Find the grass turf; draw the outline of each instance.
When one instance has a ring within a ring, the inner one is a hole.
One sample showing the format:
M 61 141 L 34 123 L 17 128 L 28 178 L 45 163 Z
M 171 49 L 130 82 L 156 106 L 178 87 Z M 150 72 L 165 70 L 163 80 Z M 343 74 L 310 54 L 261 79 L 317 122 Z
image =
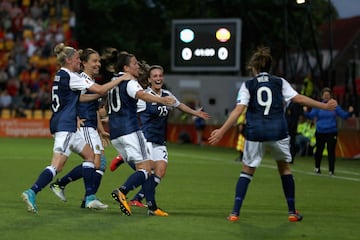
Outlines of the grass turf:
M 360 184 L 360 160 L 337 159 L 335 176 L 331 177 L 327 176 L 327 160 L 323 159 L 322 175 L 314 175 L 313 170 L 313 159 L 309 157 L 297 158 L 292 168 L 295 178 L 297 207 L 304 216 L 304 221 L 290 224 L 287 219 L 287 209 L 281 187 L 281 183 L 274 163 L 268 155 L 256 173 L 250 186 L 242 209 L 240 222 L 228 223 L 225 219 L 232 208 L 235 185 L 242 165 L 234 160 L 238 155 L 234 149 L 171 144 L 168 146 L 170 159 L 167 174 L 157 189 L 157 204 L 171 215 L 167 218 L 146 216 L 146 209 L 132 207 L 133 215 L 129 217 L 122 215 L 117 205 L 110 197 L 111 191 L 122 184 L 132 171 L 128 166 L 124 165 L 114 172 L 106 171 L 97 196 L 105 203 L 109 204 L 109 209 L 104 211 L 80 209 L 81 198 L 83 194 L 83 184 L 80 180 L 67 186 L 66 190 L 67 202 L 61 202 L 47 187 L 37 195 L 38 214 L 27 213 L 25 204 L 20 197 L 21 192 L 30 187 L 34 182 L 43 168 L 49 164 L 52 152 L 53 139 L 32 139 L 0 138 L 1 153 L 0 158 L 2 165 L 0 169 L 1 186 L 0 201 L 0 219 L 1 239 L 60 239 L 130 239 L 155 239 L 159 240 L 196 239 L 216 240 L 247 239 L 290 239 L 294 240 L 301 239 L 358 239 L 360 235 L 359 223 L 360 211 L 360 196 L 358 192 Z M 61 177 L 82 160 L 74 153 L 69 159 L 63 171 L 56 177 Z M 117 154 L 111 146 L 106 149 L 108 163 Z M 129 192 L 129 199 L 136 192 Z

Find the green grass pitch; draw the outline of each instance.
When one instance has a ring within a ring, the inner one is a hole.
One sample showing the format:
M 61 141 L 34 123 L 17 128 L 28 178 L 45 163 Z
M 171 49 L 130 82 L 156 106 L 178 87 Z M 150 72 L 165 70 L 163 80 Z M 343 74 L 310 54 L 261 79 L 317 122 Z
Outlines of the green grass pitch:
M 67 203 L 61 202 L 47 187 L 37 195 L 38 214 L 27 213 L 25 204 L 19 195 L 33 184 L 41 170 L 51 162 L 53 139 L 30 139 L 0 138 L 0 176 L 1 180 L 0 203 L 0 238 L 4 240 L 66 240 L 109 240 L 115 239 L 198 240 L 246 240 L 281 240 L 285 239 L 300 240 L 343 240 L 360 238 L 360 160 L 337 159 L 335 176 L 331 177 L 327 175 L 327 159 L 323 158 L 322 169 L 323 175 L 314 175 L 313 170 L 313 159 L 309 157 L 297 158 L 292 168 L 296 184 L 296 206 L 304 216 L 303 222 L 289 223 L 287 219 L 287 209 L 279 178 L 274 161 L 267 155 L 251 183 L 242 209 L 240 222 L 232 223 L 225 220 L 232 208 L 235 186 L 242 165 L 234 160 L 238 153 L 233 149 L 203 146 L 170 144 L 168 148 L 169 152 L 169 162 L 167 174 L 157 189 L 157 204 L 170 214 L 167 218 L 146 216 L 146 210 L 132 207 L 133 215 L 129 217 L 121 214 L 116 203 L 111 199 L 110 192 L 124 182 L 132 171 L 126 164 L 114 172 L 107 171 L 103 178 L 102 184 L 97 195 L 103 202 L 109 204 L 109 210 L 97 211 L 79 208 L 83 192 L 83 181 L 78 181 L 66 186 Z M 63 171 L 56 177 L 60 177 L 81 162 L 80 157 L 73 153 L 69 159 Z M 111 146 L 106 149 L 108 164 L 117 153 Z M 131 191 L 128 195 L 130 199 L 135 192 Z

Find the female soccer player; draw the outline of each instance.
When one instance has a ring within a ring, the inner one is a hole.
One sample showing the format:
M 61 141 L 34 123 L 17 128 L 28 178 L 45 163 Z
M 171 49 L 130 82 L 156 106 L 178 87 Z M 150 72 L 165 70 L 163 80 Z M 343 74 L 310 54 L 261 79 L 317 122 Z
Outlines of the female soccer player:
M 168 162 L 168 153 L 166 145 L 166 129 L 169 111 L 172 109 L 164 104 L 147 102 L 139 100 L 138 105 L 138 112 L 140 115 L 141 128 L 147 141 L 146 143 L 149 147 L 151 159 L 154 161 L 154 169 L 155 187 L 159 184 L 161 180 L 165 175 Z M 149 68 L 147 76 L 148 76 L 147 81 L 150 86 L 144 91 L 158 97 L 170 96 L 177 100 L 173 106 L 184 112 L 203 119 L 205 120 L 209 119 L 209 115 L 207 113 L 200 110 L 194 110 L 178 100 L 169 90 L 165 90 L 162 88 L 164 83 L 164 71 L 162 67 L 158 65 L 154 65 Z M 144 192 L 142 188 L 130 202 L 130 205 L 142 207 L 145 206 L 140 202 L 144 197 Z
M 95 171 L 94 164 L 94 153 L 90 146 L 85 141 L 79 132 L 77 132 L 77 122 L 78 118 L 77 111 L 77 107 L 81 91 L 87 89 L 101 95 L 105 94 L 108 90 L 117 85 L 126 77 L 114 79 L 113 81 L 103 85 L 99 85 L 82 77 L 77 74 L 80 70 L 80 59 L 78 51 L 73 48 L 60 43 L 55 47 L 54 51 L 61 68 L 56 74 L 52 88 L 52 109 L 53 113 L 50 122 L 50 131 L 54 138 L 53 156 L 50 166 L 47 166 L 40 174 L 38 178 L 31 188 L 22 193 L 22 198 L 26 203 L 30 212 L 37 213 L 38 211 L 36 204 L 36 194 L 49 184 L 56 174 L 60 172 L 72 152 L 78 153 L 84 160 L 82 167 L 85 189 L 85 206 L 88 208 L 98 208 L 103 204 L 95 197 L 95 191 L 93 177 Z
M 86 142 L 90 145 L 94 152 L 95 156 L 94 162 L 96 171 L 94 176 L 95 186 L 95 193 L 98 190 L 101 180 L 106 168 L 106 161 L 104 153 L 104 148 L 101 139 L 105 139 L 109 137 L 109 134 L 104 129 L 98 113 L 100 101 L 99 95 L 85 89 L 80 96 L 80 102 L 78 108 L 78 113 L 81 123 L 79 130 Z M 95 82 L 94 77 L 99 74 L 99 70 L 101 65 L 99 53 L 90 48 L 79 51 L 80 55 L 82 69 L 81 76 L 91 82 Z M 71 182 L 82 178 L 82 166 L 78 165 L 63 177 L 50 185 L 51 190 L 62 200 L 66 202 L 66 198 L 64 192 L 66 185 Z M 104 204 L 98 207 L 105 210 L 108 206 Z M 83 201 L 80 207 L 85 207 L 85 201 Z
M 157 207 L 155 200 L 155 193 L 154 178 L 151 172 L 153 162 L 150 157 L 148 148 L 143 133 L 140 129 L 137 116 L 137 101 L 140 99 L 149 102 L 159 103 L 164 105 L 171 106 L 175 103 L 175 99 L 170 96 L 161 97 L 146 93 L 137 81 L 133 79 L 131 80 L 122 82 L 108 93 L 109 114 L 109 127 L 111 143 L 117 150 L 120 155 L 128 162 L 133 162 L 136 167 L 136 171 L 128 178 L 126 182 L 112 192 L 112 196 L 120 205 L 121 211 L 126 215 L 131 215 L 131 210 L 126 201 L 126 194 L 141 184 L 144 190 L 147 202 L 149 215 L 164 216 L 169 216 L 166 212 Z M 125 52 L 119 53 L 118 61 L 115 68 L 117 72 L 122 71 L 137 77 L 139 76 L 139 65 L 135 56 Z
M 209 138 L 209 143 L 214 144 L 218 143 L 226 132 L 234 125 L 238 117 L 244 110 L 247 106 L 247 111 L 246 115 L 247 125 L 245 132 L 245 144 L 242 170 L 236 186 L 234 206 L 232 211 L 227 219 L 233 222 L 239 220 L 240 210 L 241 206 L 246 194 L 248 186 L 253 177 L 256 169 L 260 164 L 264 155 L 265 147 L 269 146 L 277 163 L 278 171 L 281 177 L 282 185 L 288 207 L 288 220 L 291 222 L 301 221 L 303 217 L 299 213 L 295 207 L 295 186 L 293 176 L 290 168 L 291 156 L 289 148 L 289 136 L 286 123 L 284 111 L 284 101 L 292 101 L 300 104 L 327 110 L 332 110 L 337 106 L 337 102 L 333 99 L 325 103 L 321 103 L 296 92 L 285 79 L 269 74 L 272 64 L 272 59 L 269 48 L 260 46 L 251 58 L 248 67 L 252 72 L 254 78 L 243 83 L 238 93 L 237 104 L 224 124 L 218 129 L 214 130 Z

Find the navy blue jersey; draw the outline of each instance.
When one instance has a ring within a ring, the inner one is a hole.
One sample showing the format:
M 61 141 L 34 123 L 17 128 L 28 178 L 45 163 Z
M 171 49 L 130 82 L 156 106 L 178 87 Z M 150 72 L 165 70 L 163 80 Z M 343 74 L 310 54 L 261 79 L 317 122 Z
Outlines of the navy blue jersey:
M 238 99 L 238 103 L 247 105 L 246 119 L 247 121 L 245 133 L 245 137 L 247 140 L 260 142 L 267 141 L 276 141 L 288 137 L 288 130 L 284 112 L 285 108 L 285 101 L 288 101 L 297 94 L 285 80 L 276 76 L 272 76 L 266 73 L 262 73 L 251 80 L 246 81 L 240 89 Z
M 87 127 L 91 127 L 95 129 L 97 129 L 98 120 L 97 116 L 97 112 L 99 107 L 99 101 L 97 98 L 96 100 L 85 102 L 80 102 L 78 106 L 78 115 L 80 119 L 85 119 L 84 125 L 82 126 Z M 81 76 L 88 79 L 90 81 L 94 81 L 94 80 L 84 73 L 81 73 Z M 82 93 L 83 94 L 94 94 L 94 93 L 88 90 Z
M 77 128 L 77 107 L 79 98 L 81 91 L 79 90 L 75 91 L 71 90 L 70 85 L 70 74 L 62 69 L 58 71 L 55 77 L 52 88 L 52 110 L 53 114 L 50 120 L 50 130 L 51 134 L 61 131 L 76 132 Z
M 138 106 L 138 111 L 140 115 L 141 128 L 147 141 L 161 145 L 166 145 L 166 133 L 168 116 L 169 112 L 172 108 L 158 103 L 145 102 L 140 100 Z M 175 97 L 167 90 L 162 90 L 160 97 L 170 96 Z M 151 94 L 156 95 L 156 93 L 149 88 L 145 91 Z M 177 99 L 174 106 L 178 106 L 180 104 Z
M 138 131 L 140 129 L 137 117 L 137 100 L 135 96 L 137 91 L 143 90 L 136 80 L 124 80 L 126 81 L 121 81 L 119 85 L 110 90 L 108 94 L 109 116 L 109 123 L 110 139 L 114 139 L 119 137 L 125 135 Z

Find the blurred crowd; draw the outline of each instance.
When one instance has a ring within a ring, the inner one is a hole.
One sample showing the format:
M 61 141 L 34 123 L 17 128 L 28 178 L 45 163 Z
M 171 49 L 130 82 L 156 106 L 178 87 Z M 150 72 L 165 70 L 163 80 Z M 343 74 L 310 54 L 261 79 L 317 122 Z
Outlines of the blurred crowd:
M 74 13 L 71 9 L 69 0 L 2 0 L 0 4 L 0 110 L 6 108 L 11 110 L 13 116 L 20 117 L 25 117 L 25 109 L 33 110 L 37 109 L 46 110 L 50 108 L 51 100 L 50 87 L 51 89 L 52 81 L 58 67 L 56 59 L 51 52 L 57 43 L 63 42 L 78 49 L 78 45 L 72 34 L 76 23 Z

